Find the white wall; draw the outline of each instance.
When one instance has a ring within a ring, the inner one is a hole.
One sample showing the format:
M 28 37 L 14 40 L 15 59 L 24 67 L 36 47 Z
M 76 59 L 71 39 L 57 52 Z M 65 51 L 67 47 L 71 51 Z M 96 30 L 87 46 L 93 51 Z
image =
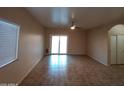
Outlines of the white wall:
M 114 26 L 118 24 L 124 24 L 124 18 L 121 18 L 111 23 L 101 26 L 100 26 L 96 28 L 91 29 L 86 32 L 86 43 L 87 41 L 86 46 L 86 54 L 99 62 L 106 65 L 109 65 L 110 61 L 109 63 L 110 59 L 110 44 L 109 46 L 110 42 L 109 43 L 110 39 L 110 35 L 109 37 L 110 33 L 110 29 Z
M 107 33 L 108 35 L 107 30 L 109 30 L 105 27 L 101 28 L 90 30 L 86 32 L 87 36 L 86 39 L 87 37 L 87 50 L 86 54 L 96 60 L 102 63 L 103 64 L 107 65 L 107 60 L 108 62 L 107 55 L 108 55 L 107 50 L 107 46 L 108 48 L 107 43 L 107 37 L 108 39 L 107 35 L 108 37 Z
M 20 31 L 19 48 L 19 53 L 18 60 L 0 69 L 0 82 L 1 84 L 8 83 L 20 83 L 20 82 L 32 69 L 36 64 L 40 61 L 44 54 L 44 28 L 28 13 L 25 9 L 21 8 L 0 8 L 0 18 L 2 18 L 11 21 L 11 22 L 15 22 L 16 24 L 20 25 L 21 29 Z
M 85 31 L 81 30 L 74 30 L 74 31 L 63 29 L 53 29 L 49 28 L 45 30 L 47 31 L 46 37 L 47 35 L 46 42 L 46 48 L 50 49 L 51 45 L 50 47 L 50 35 L 67 35 L 68 37 L 68 51 L 67 49 L 68 53 L 69 54 L 73 54 L 84 55 L 85 53 Z

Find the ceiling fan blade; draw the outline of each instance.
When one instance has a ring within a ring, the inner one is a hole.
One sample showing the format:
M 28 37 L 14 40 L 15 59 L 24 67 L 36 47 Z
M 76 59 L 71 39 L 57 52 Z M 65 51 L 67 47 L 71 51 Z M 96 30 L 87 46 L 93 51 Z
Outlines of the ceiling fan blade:
M 80 26 L 76 26 L 76 28 L 82 28 Z

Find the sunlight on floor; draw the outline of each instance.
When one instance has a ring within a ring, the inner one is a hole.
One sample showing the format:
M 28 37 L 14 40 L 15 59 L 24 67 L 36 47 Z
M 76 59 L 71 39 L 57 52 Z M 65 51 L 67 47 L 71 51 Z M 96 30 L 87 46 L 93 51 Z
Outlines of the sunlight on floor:
M 50 60 L 51 61 L 50 64 L 52 66 L 66 66 L 67 62 L 67 56 L 65 55 L 51 55 Z
M 53 75 L 57 74 L 59 72 L 65 72 L 67 67 L 67 55 L 52 55 L 50 56 L 49 67 L 49 73 Z

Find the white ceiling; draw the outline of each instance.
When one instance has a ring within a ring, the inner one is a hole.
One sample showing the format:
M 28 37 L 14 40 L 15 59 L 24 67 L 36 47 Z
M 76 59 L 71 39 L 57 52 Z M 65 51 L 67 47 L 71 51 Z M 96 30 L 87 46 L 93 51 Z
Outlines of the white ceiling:
M 106 7 L 102 8 L 94 7 L 93 8 L 89 7 L 90 8 L 86 7 L 82 7 L 78 8 L 80 7 L 71 8 L 67 7 L 68 8 L 64 7 L 31 7 L 26 9 L 39 21 L 46 27 L 57 28 L 61 27 L 65 28 L 66 26 L 66 28 L 70 26 L 73 19 L 74 22 L 75 20 L 76 25 L 77 25 L 85 29 L 89 29 L 95 27 L 96 27 L 103 24 L 109 23 L 120 18 L 124 16 L 124 8 L 104 8 Z

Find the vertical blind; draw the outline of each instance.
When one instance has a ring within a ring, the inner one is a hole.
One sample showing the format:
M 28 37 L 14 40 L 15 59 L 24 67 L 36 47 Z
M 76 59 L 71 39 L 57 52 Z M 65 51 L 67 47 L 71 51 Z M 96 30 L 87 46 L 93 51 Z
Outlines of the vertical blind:
M 17 25 L 13 23 L 6 21 L 0 19 L 0 68 L 8 64 L 13 62 L 17 59 L 18 55 L 18 48 L 19 34 L 19 28 L 21 28 Z

